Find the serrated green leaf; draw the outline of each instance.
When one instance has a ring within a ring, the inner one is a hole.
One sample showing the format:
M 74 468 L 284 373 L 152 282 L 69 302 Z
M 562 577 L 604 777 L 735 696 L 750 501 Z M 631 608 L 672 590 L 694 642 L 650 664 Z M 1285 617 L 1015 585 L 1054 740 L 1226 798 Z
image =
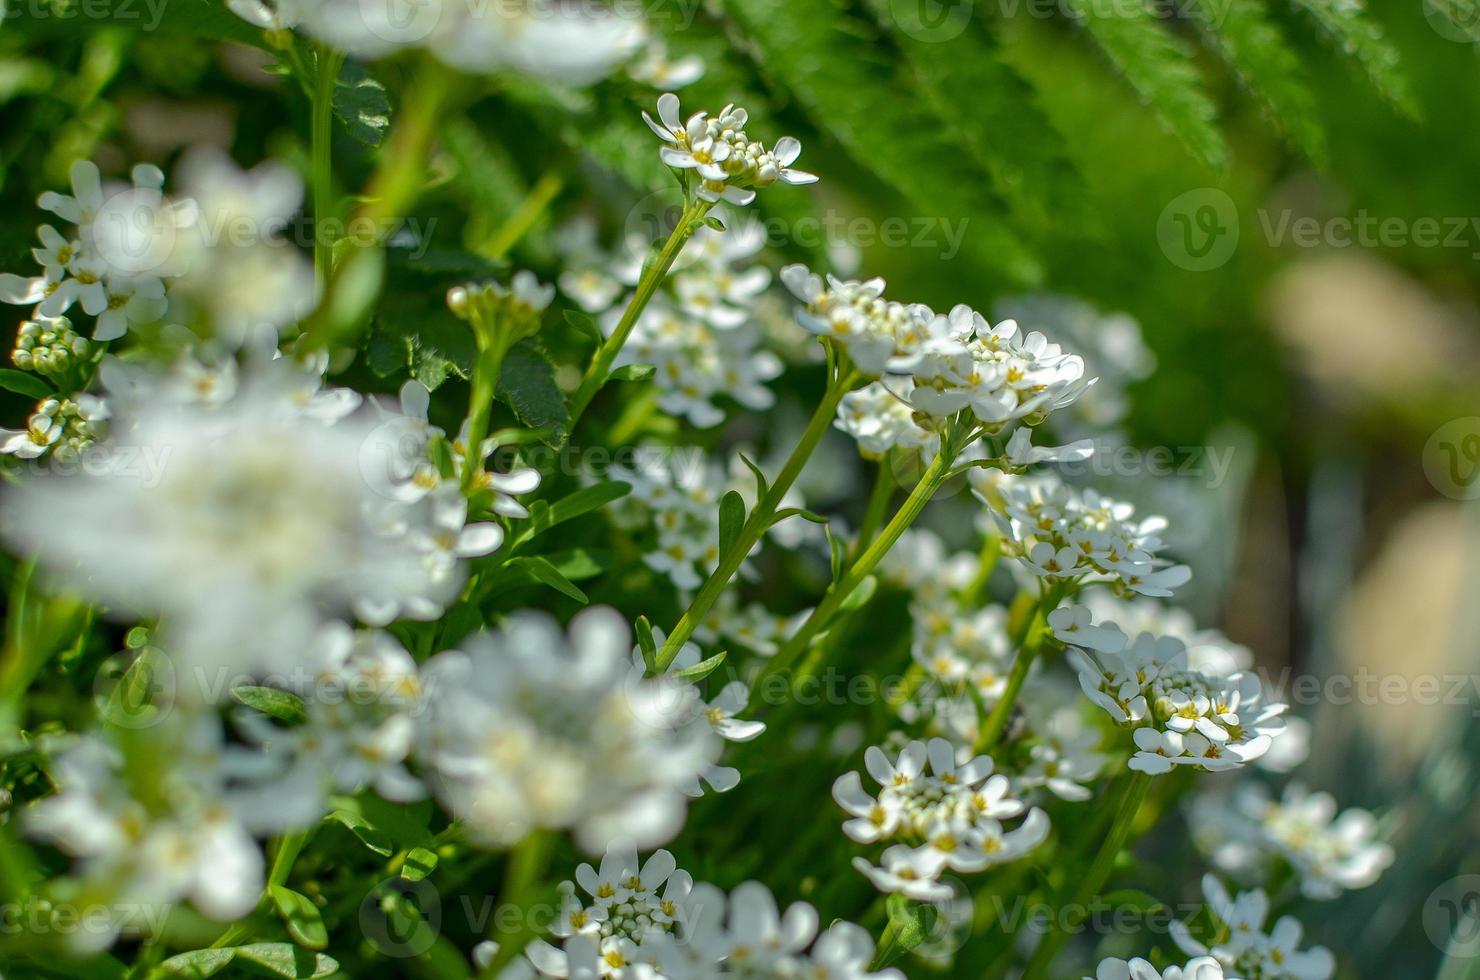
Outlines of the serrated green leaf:
M 961 17 L 959 23 L 940 22 L 939 36 L 926 25 L 907 22 L 906 15 L 927 9 L 919 3 L 902 4 L 894 0 L 867 0 L 867 5 L 898 46 L 929 105 L 984 172 L 991 175 L 993 189 L 1021 215 L 1038 223 L 1053 221 L 1075 224 L 1087 213 L 1084 179 L 1068 156 L 1065 140 L 1038 104 L 1033 86 L 999 55 L 1000 44 L 985 18 L 973 16 L 970 5 L 945 6 L 946 17 Z
M 235 700 L 262 713 L 275 720 L 287 724 L 299 724 L 307 718 L 302 699 L 292 693 L 275 688 L 250 685 L 242 685 L 232 689 L 231 694 Z
M 282 885 L 272 884 L 269 888 L 269 894 L 290 935 L 297 944 L 308 949 L 319 950 L 326 948 L 328 940 L 327 932 L 318 908 L 305 896 Z
M 718 523 L 719 527 L 719 544 L 720 554 L 727 554 L 738 539 L 745 522 L 746 509 L 743 498 L 738 491 L 730 490 L 722 498 L 719 505 Z
M 419 847 L 411 850 L 407 855 L 403 863 L 400 874 L 403 879 L 417 881 L 424 879 L 435 870 L 438 863 L 438 854 L 428 849 Z
M 1277 25 L 1270 19 L 1260 0 L 1196 0 L 1193 9 L 1196 21 L 1208 44 L 1222 56 L 1264 105 L 1274 122 L 1284 133 L 1291 144 L 1319 166 L 1327 159 L 1326 136 L 1319 120 L 1314 96 L 1307 84 L 1299 58 L 1289 46 Z
M 618 368 L 609 374 L 609 380 L 626 382 L 631 381 L 646 381 L 656 373 L 655 365 L 632 363 Z
M 567 579 L 552 563 L 540 556 L 524 556 L 510 560 L 507 567 L 520 568 L 526 571 L 536 580 L 584 605 L 590 602 L 585 593 Z
M 1216 110 L 1203 85 L 1201 74 L 1192 60 L 1188 46 L 1139 1 L 1107 4 L 1086 0 L 1065 0 L 1065 5 L 1127 81 L 1163 122 L 1198 158 L 1214 168 L 1224 168 L 1228 159 L 1227 145 L 1214 122 Z
M 639 616 L 635 624 L 635 633 L 646 671 L 649 676 L 656 675 L 657 671 L 656 657 L 657 649 L 651 626 L 646 616 Z
M 1410 119 L 1419 120 L 1422 113 L 1402 70 L 1399 52 L 1385 36 L 1381 26 L 1366 13 L 1362 0 L 1295 0 L 1296 5 L 1306 10 L 1345 53 L 1355 58 L 1372 84 L 1393 106 Z
M 569 412 L 564 394 L 556 383 L 554 366 L 535 343 L 527 339 L 513 346 L 504 359 L 497 387 L 497 396 L 505 401 L 524 425 L 550 433 L 544 441 L 555 448 L 564 443 L 569 424 Z
M 673 677 L 686 682 L 697 683 L 706 678 L 716 670 L 727 659 L 727 651 L 715 655 L 688 668 L 674 672 Z
M 329 813 L 325 819 L 339 823 L 351 832 L 366 848 L 379 855 L 388 857 L 394 852 L 390 840 L 359 813 L 352 809 L 340 808 Z
M 17 370 L 9 369 L 0 369 L 0 387 L 31 398 L 42 399 L 56 394 L 55 390 L 50 384 L 40 377 Z
M 355 62 L 346 62 L 341 68 L 335 87 L 333 102 L 333 114 L 339 118 L 352 138 L 368 147 L 380 147 L 390 125 L 391 109 L 388 95 L 383 85 L 372 76 L 367 68 Z
M 1035 282 L 1043 275 L 1039 262 L 1007 224 L 1001 203 L 987 190 L 987 179 L 975 180 L 962 173 L 963 150 L 950 141 L 948 126 L 927 109 L 913 82 L 884 57 L 884 51 L 859 36 L 856 21 L 830 3 L 799 3 L 794 0 L 724 0 L 724 7 L 739 24 L 757 51 L 756 62 L 796 96 L 818 127 L 831 134 L 855 161 L 902 195 L 919 211 L 918 218 L 961 230 L 963 247 L 979 262 L 1016 282 Z

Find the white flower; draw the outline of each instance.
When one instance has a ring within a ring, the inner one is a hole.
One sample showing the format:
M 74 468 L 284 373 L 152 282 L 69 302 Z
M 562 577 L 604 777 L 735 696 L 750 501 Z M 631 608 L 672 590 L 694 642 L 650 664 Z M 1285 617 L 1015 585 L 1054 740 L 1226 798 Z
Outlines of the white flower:
M 1302 932 L 1301 924 L 1291 916 L 1280 916 L 1268 934 L 1263 931 L 1269 908 L 1268 898 L 1262 890 L 1243 892 L 1233 898 L 1214 875 L 1204 875 L 1202 885 L 1208 908 L 1218 926 L 1217 939 L 1210 948 L 1194 938 L 1187 926 L 1178 920 L 1170 924 L 1170 935 L 1182 951 L 1193 956 L 1210 956 L 1218 961 L 1230 975 L 1258 980 L 1328 980 L 1334 972 L 1336 962 L 1328 949 L 1318 946 L 1303 951 L 1298 948 Z
M 676 59 L 670 59 L 666 45 L 662 38 L 654 36 L 647 43 L 640 54 L 627 69 L 627 73 L 634 79 L 663 90 L 672 90 L 684 87 L 702 77 L 706 67 L 703 59 L 693 54 Z
M 1192 765 L 1211 771 L 1239 768 L 1262 757 L 1285 726 L 1282 716 L 1288 706 L 1277 702 L 1266 702 L 1260 682 L 1256 675 L 1243 673 L 1221 676 L 1188 668 L 1186 646 L 1178 639 L 1143 633 L 1119 652 L 1099 652 L 1097 661 L 1083 651 L 1071 648 L 1069 659 L 1078 671 L 1080 684 L 1086 694 L 1119 724 L 1134 726 L 1133 737 L 1138 750 L 1129 763 L 1131 769 L 1152 774 L 1168 773 L 1173 765 Z
M 1101 961 L 1096 970 L 1095 977 L 1084 980 L 1224 980 L 1225 975 L 1221 964 L 1211 957 L 1197 957 L 1183 966 L 1171 965 L 1164 971 L 1159 971 L 1147 960 L 1136 958 L 1129 961 L 1111 958 Z
M 1078 711 L 1071 707 L 1055 710 L 1045 722 L 1033 724 L 1033 730 L 1040 740 L 1029 749 L 1029 762 L 1013 780 L 1016 788 L 1024 790 L 1042 787 L 1064 800 L 1081 801 L 1089 799 L 1091 795 L 1086 785 L 1099 775 L 1106 761 L 1106 756 L 1096 751 L 1100 738 L 1098 731 L 1084 724 Z
M 574 829 L 577 841 L 589 851 L 600 851 L 614 837 L 631 838 L 636 845 L 660 844 L 677 832 L 684 814 L 684 787 L 716 759 L 719 741 L 693 710 L 691 686 L 686 697 L 670 682 L 633 676 L 627 625 L 613 610 L 587 609 L 571 622 L 569 639 L 547 615 L 529 612 L 513 615 L 501 631 L 468 641 L 468 652 L 450 651 L 436 655 L 422 671 L 429 704 L 421 719 L 419 756 L 434 773 L 433 790 L 478 840 L 502 846 L 515 842 L 533 828 Z
M 922 427 L 915 421 L 915 412 L 909 404 L 914 382 L 907 378 L 875 382 L 845 395 L 839 405 L 835 427 L 853 437 L 858 443 L 860 453 L 866 458 L 879 459 L 895 448 L 918 450 L 923 458 L 934 456 L 939 444 L 939 435 Z
M 643 37 L 639 21 L 543 0 L 518 5 L 461 3 L 454 0 L 278 0 L 277 12 L 306 31 L 358 58 L 378 58 L 409 47 L 424 47 L 449 66 L 466 71 L 489 73 L 508 69 L 568 84 L 586 85 L 606 76 L 629 57 Z
M 445 569 L 431 568 L 406 536 L 426 517 L 382 498 L 368 482 L 361 455 L 371 429 L 368 418 L 349 416 L 330 426 L 303 414 L 273 374 L 249 379 L 230 401 L 213 406 L 179 402 L 163 383 L 130 396 L 133 406 L 113 422 L 109 438 L 92 450 L 103 462 L 70 475 L 49 474 L 13 489 L 5 501 L 11 539 L 18 547 L 41 552 L 53 570 L 90 598 L 136 614 L 163 614 L 165 646 L 195 667 L 223 666 L 250 673 L 293 663 L 327 616 L 352 611 L 384 624 L 401 608 L 414 615 L 435 616 L 460 584 Z
M 659 121 L 655 122 L 645 111 L 642 115 L 647 125 L 665 144 L 660 150 L 660 157 L 667 166 L 680 170 L 695 170 L 698 176 L 697 197 L 708 202 L 724 201 L 739 206 L 748 205 L 755 197 L 755 188 L 781 183 L 796 185 L 816 182 L 817 176 L 790 168 L 801 153 L 801 143 L 793 137 L 784 137 L 768 152 L 761 143 L 751 140 L 743 128 L 749 119 L 744 108 L 728 105 L 712 118 L 705 112 L 697 112 L 682 122 L 678 97 L 670 92 L 660 96 L 657 104 Z
M 1036 447 L 1032 444 L 1031 429 L 1025 427 L 1017 429 L 1009 439 L 1006 448 L 1007 457 L 1011 464 L 1018 467 L 1025 467 L 1044 462 L 1082 461 L 1091 457 L 1094 452 L 1094 442 L 1090 439 L 1082 439 L 1066 445 L 1057 447 Z
M 1025 804 L 1011 795 L 1008 777 L 992 774 L 993 762 L 989 756 L 978 756 L 963 765 L 957 764 L 955 747 L 942 737 L 925 742 L 911 741 L 902 748 L 894 762 L 876 745 L 865 751 L 865 767 L 881 788 L 876 799 L 864 793 L 857 772 L 844 773 L 834 784 L 833 797 L 853 818 L 844 823 L 845 834 L 859 842 L 898 841 L 883 853 L 883 867 L 876 867 L 860 857 L 853 864 L 882 890 L 902 892 L 925 902 L 949 897 L 949 890 L 937 882 L 944 869 L 972 872 L 1021 857 L 1043 842 L 1049 830 L 1047 815 L 1035 808 L 1017 829 L 1006 831 L 999 821 L 1024 814 Z
M 1355 806 L 1339 813 L 1336 801 L 1330 794 L 1310 791 L 1300 783 L 1287 784 L 1279 801 L 1272 801 L 1261 785 L 1243 782 L 1236 787 L 1231 801 L 1215 796 L 1200 797 L 1194 802 L 1191 822 L 1198 845 L 1219 868 L 1248 879 L 1276 856 L 1295 869 L 1304 896 L 1318 900 L 1332 900 L 1345 891 L 1369 887 L 1395 860 L 1394 848 L 1380 839 L 1373 814 Z

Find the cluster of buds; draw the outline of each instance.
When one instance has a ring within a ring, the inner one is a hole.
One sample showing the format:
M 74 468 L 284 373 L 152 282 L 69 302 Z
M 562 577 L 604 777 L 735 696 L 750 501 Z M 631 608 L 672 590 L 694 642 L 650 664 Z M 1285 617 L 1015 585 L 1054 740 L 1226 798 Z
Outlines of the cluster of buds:
M 447 304 L 453 314 L 471 325 L 481 350 L 487 350 L 496 343 L 504 349 L 521 339 L 537 332 L 541 316 L 553 299 L 555 291 L 554 285 L 542 285 L 530 271 L 522 270 L 514 274 L 508 287 L 495 282 L 459 285 L 451 288 L 447 294 Z
M 99 427 L 106 414 L 100 400 L 81 394 L 77 399 L 49 397 L 38 402 L 35 412 L 31 415 L 24 430 L 0 430 L 0 452 L 24 459 L 36 459 L 50 451 L 55 457 L 65 459 L 75 458 L 91 445 L 100 434 Z
M 39 316 L 36 320 L 25 320 L 19 327 L 15 348 L 12 353 L 12 361 L 17 368 L 33 371 L 54 380 L 64 377 L 80 360 L 88 357 L 92 348 L 87 340 L 75 332 L 69 319 L 65 317 L 49 318 Z
M 801 153 L 801 143 L 794 137 L 782 137 L 770 151 L 761 142 L 750 139 L 744 130 L 749 115 L 745 109 L 730 104 L 712 118 L 705 112 L 694 113 L 686 122 L 681 120 L 679 99 L 673 93 L 666 93 L 658 99 L 658 122 L 644 112 L 643 117 L 650 129 L 668 145 L 659 150 L 663 162 L 676 170 L 696 170 L 699 178 L 697 197 L 708 202 L 724 201 L 739 206 L 748 205 L 755 197 L 755 189 L 779 183 L 798 185 L 816 182 L 816 175 L 790 168 Z

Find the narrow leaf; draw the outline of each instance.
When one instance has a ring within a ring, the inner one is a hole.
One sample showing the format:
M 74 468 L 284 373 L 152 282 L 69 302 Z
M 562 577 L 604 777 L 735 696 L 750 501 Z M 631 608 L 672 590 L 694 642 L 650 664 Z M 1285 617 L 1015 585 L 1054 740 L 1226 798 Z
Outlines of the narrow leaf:
M 657 673 L 657 666 L 656 662 L 657 650 L 651 626 L 646 616 L 639 616 L 635 624 L 635 632 L 642 658 L 648 675 L 654 677 Z
M 536 580 L 558 591 L 583 605 L 588 604 L 589 600 L 585 593 L 567 579 L 552 563 L 540 556 L 527 556 L 510 560 L 509 565 L 524 569 Z
M 673 673 L 673 677 L 688 682 L 697 683 L 710 675 L 727 659 L 727 651 L 718 654 L 688 668 Z
M 306 717 L 303 701 L 295 694 L 274 688 L 250 685 L 242 685 L 232 689 L 232 695 L 235 700 L 242 704 L 255 709 L 275 720 L 287 724 L 298 724 L 304 721 Z
M 756 480 L 757 500 L 761 500 L 765 498 L 768 492 L 768 482 L 763 472 L 758 465 L 748 458 L 744 453 L 739 453 L 739 457 L 743 463 L 753 474 Z
M 348 829 L 366 848 L 379 855 L 388 857 L 394 852 L 390 840 L 360 814 L 347 809 L 336 809 L 327 815 L 326 820 L 333 820 Z
M 39 377 L 22 371 L 10 369 L 0 369 L 0 387 L 31 398 L 40 399 L 48 397 L 56 393 L 51 385 Z
M 719 548 L 722 555 L 727 554 L 738 539 L 745 522 L 746 509 L 743 498 L 738 491 L 730 490 L 722 497 L 719 507 Z
M 655 365 L 634 363 L 617 368 L 609 376 L 609 380 L 620 381 L 643 381 L 652 377 L 656 371 Z

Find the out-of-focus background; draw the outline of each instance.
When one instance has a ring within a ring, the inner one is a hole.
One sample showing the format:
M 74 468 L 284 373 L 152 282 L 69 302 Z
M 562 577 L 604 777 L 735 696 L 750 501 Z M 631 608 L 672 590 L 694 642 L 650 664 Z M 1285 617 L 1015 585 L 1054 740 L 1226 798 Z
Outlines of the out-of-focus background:
M 811 194 L 763 194 L 757 212 L 779 252 L 822 267 L 888 278 L 893 298 L 1019 314 L 1046 291 L 1125 318 L 1092 317 L 1064 304 L 1052 314 L 1080 323 L 1105 375 L 1100 460 L 1080 475 L 1171 519 L 1173 551 L 1196 569 L 1187 604 L 1199 620 L 1245 643 L 1314 729 L 1306 783 L 1379 813 L 1398 860 L 1376 887 L 1303 912 L 1316 938 L 1345 951 L 1364 977 L 1471 977 L 1480 960 L 1448 959 L 1433 926 L 1441 883 L 1480 870 L 1480 386 L 1480 17 L 1471 0 L 1391 0 L 1364 12 L 1346 0 L 1196 0 L 1140 6 L 1099 1 L 737 0 L 699 5 L 656 0 L 642 9 L 674 55 L 702 54 L 708 70 L 682 93 L 687 107 L 743 101 L 768 132 L 799 135 L 806 169 L 826 175 Z M 26 266 L 42 189 L 65 187 L 69 162 L 86 156 L 116 175 L 138 160 L 168 164 L 184 146 L 214 142 L 248 162 L 273 154 L 307 166 L 307 102 L 270 71 L 259 33 L 207 0 L 8 0 L 0 43 L 0 270 Z M 466 83 L 466 123 L 451 130 L 426 176 L 425 217 L 442 219 L 430 253 L 399 273 L 427 276 L 429 304 L 440 301 L 439 273 L 480 271 L 478 243 L 535 187 L 552 202 L 515 253 L 526 265 L 549 261 L 558 217 L 594 197 L 604 229 L 641 228 L 670 184 L 636 115 L 654 90 L 621 80 L 584 93 L 505 78 Z M 372 132 L 387 97 L 398 101 L 405 76 L 392 63 L 344 113 Z M 769 417 L 742 419 L 724 438 L 759 439 L 802 418 L 807 382 Z M 374 139 L 347 126 L 334 150 L 346 187 L 368 170 Z M 812 467 L 814 494 L 849 496 L 851 449 L 839 439 L 832 462 Z M 0 425 L 20 426 L 29 400 L 3 392 Z M 947 502 L 931 518 L 944 533 L 969 526 Z M 0 310 L 7 338 L 24 313 L 20 307 Z

